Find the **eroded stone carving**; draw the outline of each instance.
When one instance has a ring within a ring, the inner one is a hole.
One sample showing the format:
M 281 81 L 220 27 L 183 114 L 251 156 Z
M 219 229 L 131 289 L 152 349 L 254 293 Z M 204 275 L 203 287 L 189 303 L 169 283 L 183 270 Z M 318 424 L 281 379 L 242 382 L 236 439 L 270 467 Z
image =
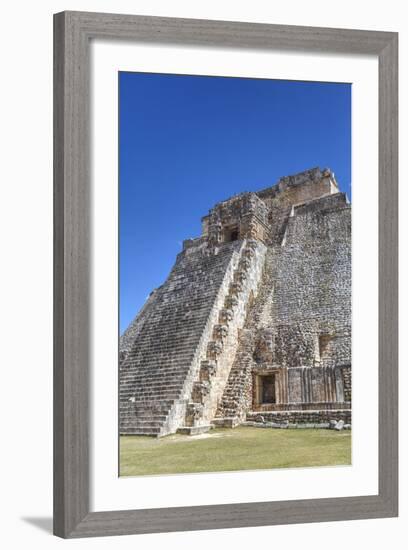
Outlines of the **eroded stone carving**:
M 219 318 L 222 324 L 228 324 L 233 318 L 233 310 L 231 309 L 230 309 L 225 308 L 221 309 Z
M 200 375 L 200 380 L 203 381 L 208 381 L 216 374 L 217 368 L 215 361 L 208 360 L 204 360 L 201 364 Z
M 225 300 L 225 305 L 227 310 L 228 309 L 232 310 L 238 305 L 239 301 L 238 298 L 234 295 L 228 295 Z
M 214 337 L 218 340 L 223 341 L 226 337 L 228 333 L 228 326 L 225 324 L 216 324 L 214 328 Z
M 230 286 L 230 294 L 234 296 L 238 296 L 242 291 L 243 290 L 243 286 L 242 283 L 238 282 L 232 282 Z
M 220 341 L 211 341 L 208 343 L 207 350 L 207 358 L 216 360 L 219 355 L 221 354 L 223 347 L 222 342 Z
M 192 397 L 193 401 L 202 404 L 207 396 L 209 395 L 210 391 L 210 383 L 207 381 L 199 381 L 194 383 L 193 388 Z

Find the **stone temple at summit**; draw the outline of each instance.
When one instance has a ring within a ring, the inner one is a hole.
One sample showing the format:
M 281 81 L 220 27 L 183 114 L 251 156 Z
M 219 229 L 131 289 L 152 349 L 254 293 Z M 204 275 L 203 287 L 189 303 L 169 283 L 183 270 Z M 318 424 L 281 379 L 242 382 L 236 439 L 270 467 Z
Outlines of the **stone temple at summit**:
M 186 240 L 164 285 L 153 291 L 143 307 L 120 339 L 120 434 L 162 436 L 178 432 L 195 435 L 216 426 L 232 427 L 253 422 L 298 426 L 302 424 L 325 425 L 333 420 L 351 423 L 351 206 L 345 194 L 340 192 L 333 173 L 328 169 L 315 168 L 298 174 L 281 178 L 276 184 L 260 191 L 241 193 L 215 205 L 202 219 L 202 235 Z

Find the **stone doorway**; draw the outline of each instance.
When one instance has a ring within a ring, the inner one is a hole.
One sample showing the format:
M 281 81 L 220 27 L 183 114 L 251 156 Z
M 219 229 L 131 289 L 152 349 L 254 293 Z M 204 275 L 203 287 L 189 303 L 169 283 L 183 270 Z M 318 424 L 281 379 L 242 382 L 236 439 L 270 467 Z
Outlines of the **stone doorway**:
M 281 369 L 275 369 L 273 370 L 266 368 L 253 371 L 252 399 L 252 404 L 253 410 L 275 410 L 276 407 L 283 403 L 287 402 L 287 380 L 286 373 Z
M 239 238 L 239 227 L 237 226 L 227 227 L 224 234 L 224 238 L 225 242 L 230 242 L 237 241 Z
M 276 402 L 275 374 L 260 376 L 260 383 L 261 387 L 260 390 L 261 404 L 275 404 Z

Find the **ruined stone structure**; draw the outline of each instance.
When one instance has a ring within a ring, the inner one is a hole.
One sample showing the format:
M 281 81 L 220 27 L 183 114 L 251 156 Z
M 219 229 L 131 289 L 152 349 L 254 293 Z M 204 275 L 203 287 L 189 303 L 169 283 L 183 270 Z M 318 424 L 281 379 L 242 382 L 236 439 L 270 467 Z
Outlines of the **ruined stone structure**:
M 161 436 L 178 431 L 193 434 L 206 430 L 213 425 L 234 427 L 245 422 L 274 422 L 278 425 L 324 425 L 333 420 L 351 421 L 351 207 L 344 193 L 340 193 L 333 172 L 316 168 L 296 175 L 281 178 L 276 185 L 257 192 L 245 192 L 215 205 L 202 220 L 202 235 L 186 241 L 166 282 L 154 291 L 120 340 L 120 433 Z

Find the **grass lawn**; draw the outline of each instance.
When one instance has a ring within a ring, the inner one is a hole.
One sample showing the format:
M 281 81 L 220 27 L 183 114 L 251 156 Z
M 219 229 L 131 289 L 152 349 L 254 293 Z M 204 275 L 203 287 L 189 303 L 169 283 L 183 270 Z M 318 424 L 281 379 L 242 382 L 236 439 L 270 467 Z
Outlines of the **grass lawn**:
M 233 429 L 215 429 L 206 434 L 195 436 L 173 435 L 158 439 L 142 436 L 120 436 L 120 452 L 121 476 L 206 472 L 320 466 L 343 465 L 351 464 L 351 431 L 339 431 L 320 429 L 270 429 L 246 427 L 240 427 Z

